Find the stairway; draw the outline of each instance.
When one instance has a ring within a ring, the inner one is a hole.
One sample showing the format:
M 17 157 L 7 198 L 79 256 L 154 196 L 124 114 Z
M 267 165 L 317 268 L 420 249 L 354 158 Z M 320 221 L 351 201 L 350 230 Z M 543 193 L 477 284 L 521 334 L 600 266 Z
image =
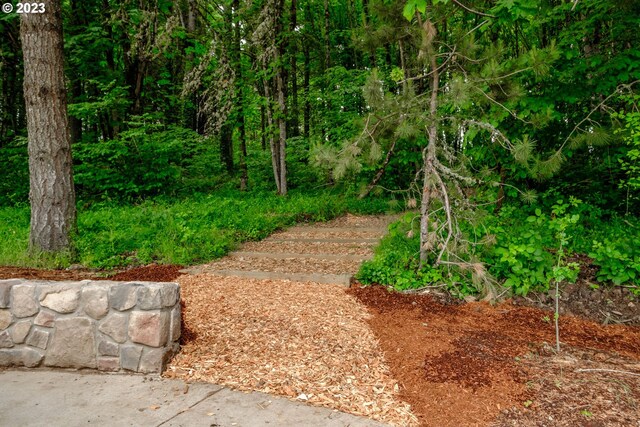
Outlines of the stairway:
M 398 216 L 364 216 L 346 215 L 325 223 L 319 223 L 308 225 L 300 225 L 275 233 L 262 241 L 245 243 L 241 248 L 220 259 L 207 264 L 194 266 L 181 270 L 187 274 L 211 274 L 259 279 L 306 281 L 321 283 L 339 284 L 348 287 L 363 262 L 373 256 L 373 248 L 387 231 L 389 223 L 395 220 Z

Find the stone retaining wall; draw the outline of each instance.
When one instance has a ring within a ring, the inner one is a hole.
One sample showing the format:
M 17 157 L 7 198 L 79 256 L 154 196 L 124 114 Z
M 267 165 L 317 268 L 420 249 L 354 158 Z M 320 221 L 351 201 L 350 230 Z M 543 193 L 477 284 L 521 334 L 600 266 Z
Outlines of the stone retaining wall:
M 168 360 L 179 348 L 180 326 L 180 303 L 179 286 L 174 283 L 93 281 L 69 282 L 29 281 L 20 279 L 0 280 L 0 366 L 90 368 L 105 371 L 161 372 Z

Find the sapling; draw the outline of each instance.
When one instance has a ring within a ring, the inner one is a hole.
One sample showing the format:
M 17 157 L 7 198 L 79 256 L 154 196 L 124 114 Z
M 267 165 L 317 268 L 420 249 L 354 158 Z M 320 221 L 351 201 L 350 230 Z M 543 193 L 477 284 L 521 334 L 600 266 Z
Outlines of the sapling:
M 558 239 L 559 245 L 557 252 L 557 260 L 552 272 L 552 277 L 555 283 L 555 301 L 554 320 L 556 340 L 556 351 L 560 353 L 559 307 L 559 301 L 560 297 L 559 288 L 560 282 L 567 280 L 575 281 L 577 274 L 578 263 L 565 263 L 565 248 L 569 241 L 566 230 L 571 224 L 575 224 L 579 220 L 579 215 L 563 215 L 570 204 L 564 204 L 560 199 L 557 204 L 553 206 L 552 210 L 556 217 L 552 220 L 551 225 L 556 230 L 555 237 Z M 577 199 L 571 198 L 571 205 L 575 206 L 581 202 Z

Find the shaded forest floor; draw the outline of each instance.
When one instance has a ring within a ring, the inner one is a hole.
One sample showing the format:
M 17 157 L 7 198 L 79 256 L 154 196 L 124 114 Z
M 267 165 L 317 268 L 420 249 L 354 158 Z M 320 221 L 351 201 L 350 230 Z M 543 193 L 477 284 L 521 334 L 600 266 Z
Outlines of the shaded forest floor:
M 372 315 L 367 321 L 379 342 L 392 375 L 399 385 L 400 397 L 409 403 L 423 426 L 544 426 L 634 426 L 640 418 L 640 337 L 638 299 L 625 288 L 593 288 L 586 272 L 578 284 L 565 287 L 562 298 L 562 312 L 586 315 L 595 321 L 572 315 L 561 316 L 562 354 L 554 351 L 553 313 L 533 306 L 550 307 L 552 299 L 546 294 L 536 294 L 492 306 L 484 302 L 462 303 L 434 294 L 402 294 L 389 292 L 381 287 L 353 288 L 347 291 L 368 308 Z M 83 270 L 38 270 L 0 266 L 0 278 L 18 277 L 59 280 L 105 279 L 105 273 Z M 150 265 L 121 271 L 106 278 L 113 280 L 138 280 L 167 281 L 177 279 L 181 266 Z

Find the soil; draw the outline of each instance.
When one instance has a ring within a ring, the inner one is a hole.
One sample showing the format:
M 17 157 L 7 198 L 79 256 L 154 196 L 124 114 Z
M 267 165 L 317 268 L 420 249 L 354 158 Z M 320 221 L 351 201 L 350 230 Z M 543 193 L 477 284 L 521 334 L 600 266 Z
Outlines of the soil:
M 179 277 L 181 266 L 153 265 L 109 273 L 84 269 L 52 270 L 0 267 L 0 279 L 18 277 L 49 280 L 109 279 L 114 280 L 179 281 L 183 287 L 183 351 L 172 363 L 167 375 L 222 383 L 236 388 L 261 390 L 382 420 L 397 425 L 450 426 L 640 426 L 640 300 L 625 287 L 594 287 L 596 268 L 583 258 L 578 284 L 562 286 L 560 327 L 562 351 L 556 354 L 551 293 L 530 294 L 493 306 L 485 302 L 462 303 L 437 292 L 414 294 L 391 293 L 382 287 L 354 287 L 346 292 L 332 285 L 223 278 L 208 275 Z
M 382 287 L 352 288 L 349 292 L 368 307 L 373 315 L 368 322 L 379 340 L 392 374 L 400 383 L 401 398 L 410 403 L 422 426 L 635 426 L 640 418 L 640 328 L 621 325 L 602 325 L 572 316 L 560 316 L 562 352 L 557 355 L 554 350 L 554 329 L 548 312 L 507 302 L 494 306 L 481 302 L 454 305 L 442 303 L 431 295 L 412 295 L 390 292 Z
M 178 272 L 184 267 L 176 265 L 164 265 L 153 264 L 145 266 L 129 268 L 124 270 L 106 271 L 77 268 L 54 270 L 14 267 L 6 267 L 0 266 L 0 279 L 23 278 L 25 279 L 36 280 L 72 281 L 85 280 L 104 280 L 127 281 L 143 281 L 172 282 L 183 273 Z
M 584 317 L 603 324 L 617 324 L 640 325 L 640 295 L 634 295 L 630 287 L 620 286 L 605 286 L 596 283 L 596 277 L 599 267 L 593 264 L 593 260 L 585 255 L 577 254 L 567 261 L 576 262 L 581 266 L 576 284 L 562 284 L 560 290 L 560 313 Z M 513 300 L 515 304 L 535 307 L 550 311 L 554 310 L 554 298 L 555 290 L 545 293 L 531 293 L 526 297 L 515 297 Z

